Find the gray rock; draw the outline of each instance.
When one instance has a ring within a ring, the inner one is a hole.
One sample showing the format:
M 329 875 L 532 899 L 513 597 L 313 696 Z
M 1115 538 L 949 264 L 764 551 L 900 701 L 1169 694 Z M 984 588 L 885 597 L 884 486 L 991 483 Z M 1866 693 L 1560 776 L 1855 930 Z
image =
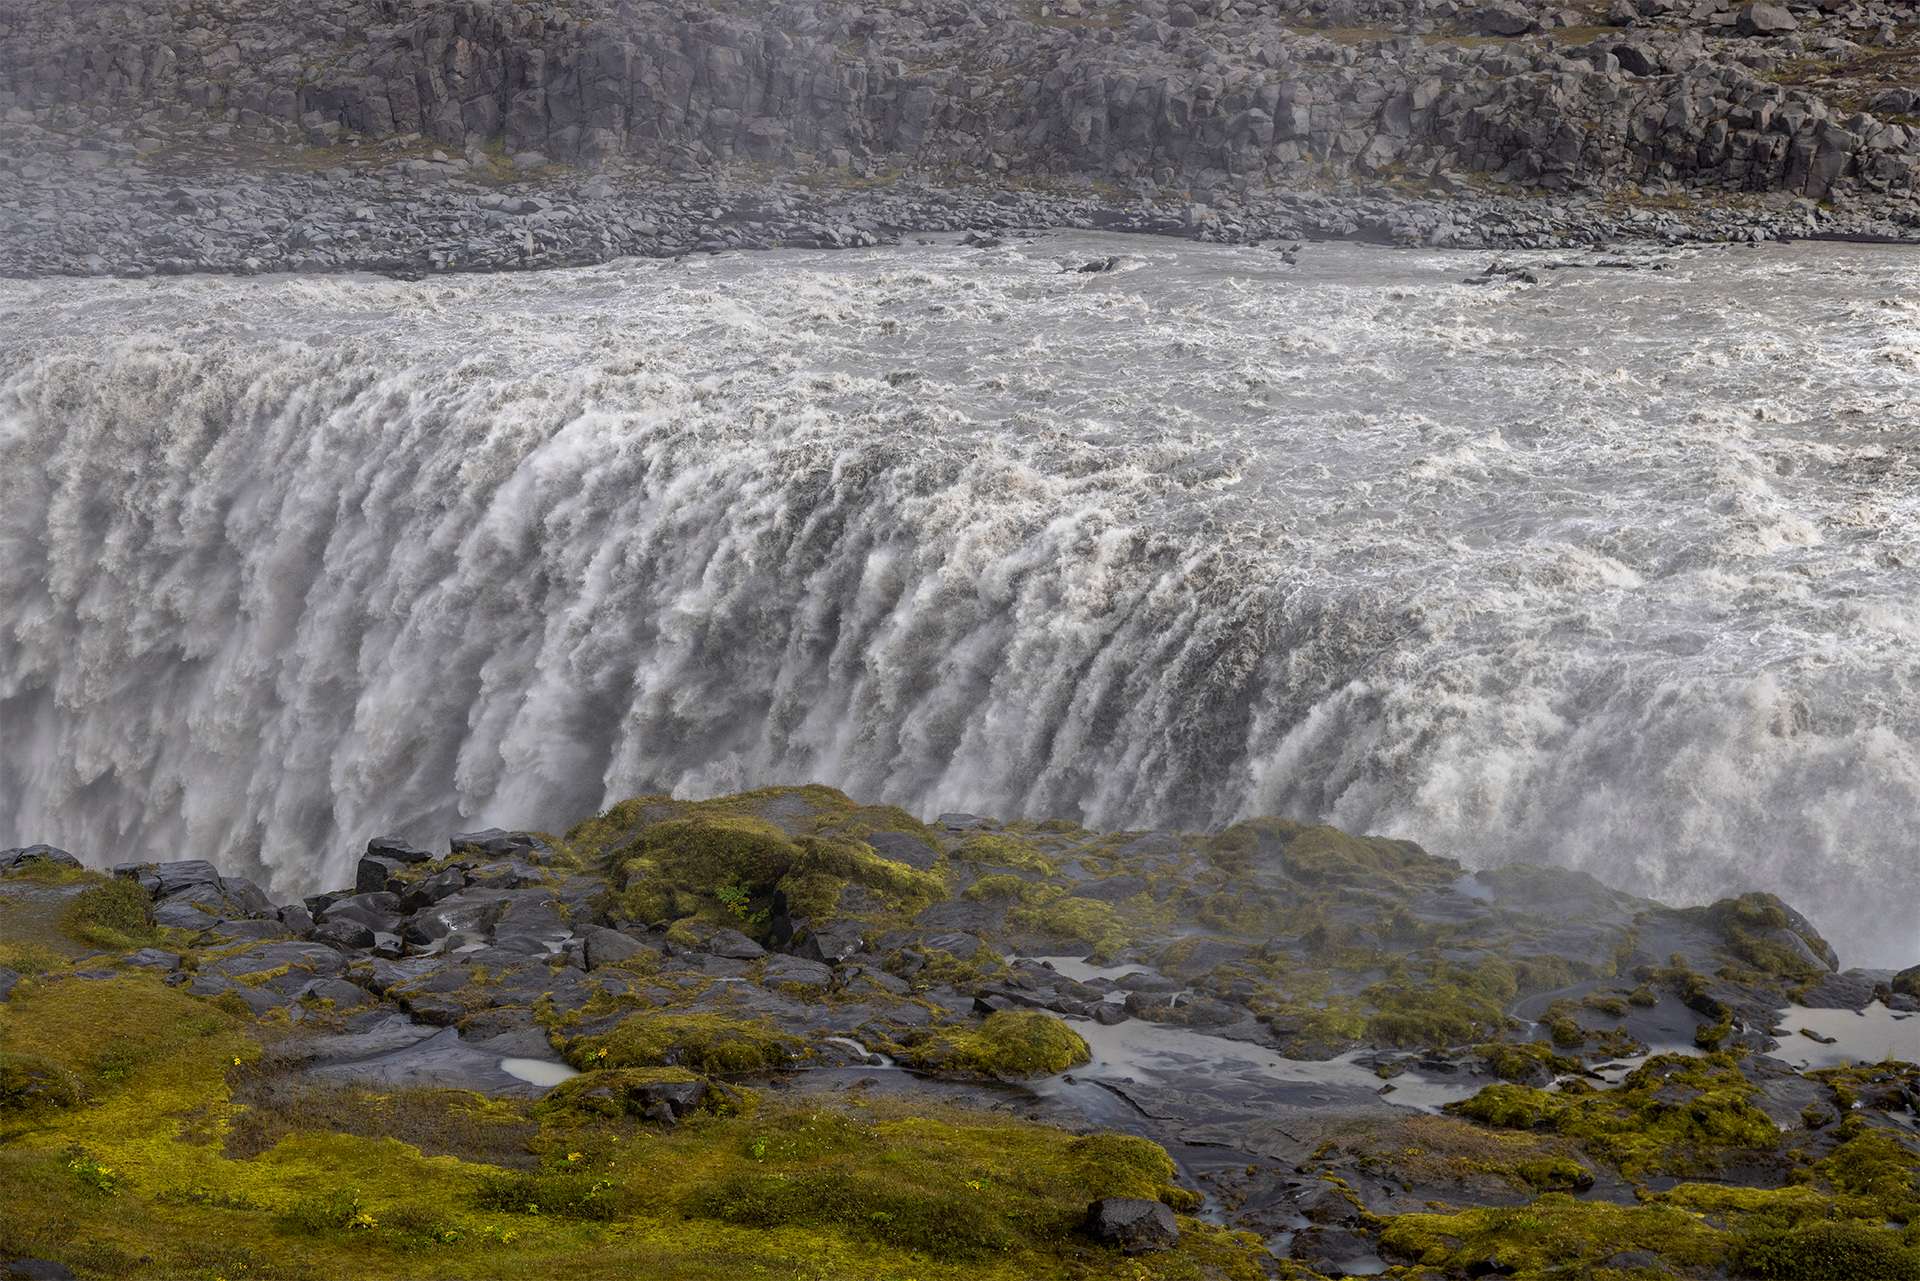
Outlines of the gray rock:
M 577 931 L 585 946 L 584 958 L 585 966 L 589 971 L 630 959 L 644 952 L 659 956 L 661 948 L 657 946 L 649 946 L 633 936 L 620 931 L 601 926 L 588 925 Z
M 177 954 L 154 948 L 143 948 L 128 956 L 124 963 L 130 966 L 170 973 L 180 968 L 182 958 Z
M 82 865 L 77 858 L 66 851 L 44 844 L 26 846 L 0 850 L 0 875 L 35 862 L 40 862 L 56 866 L 77 868 Z
M 907 833 L 883 832 L 867 836 L 867 843 L 884 858 L 905 864 L 918 870 L 927 870 L 933 867 L 939 858 L 939 852 L 920 839 Z
M 762 983 L 767 986 L 788 985 L 823 992 L 832 986 L 833 972 L 826 964 L 788 955 L 773 955 L 768 958 L 762 973 Z
M 738 960 L 754 960 L 766 955 L 765 948 L 736 929 L 721 928 L 706 940 L 705 950 L 714 956 Z
M 408 842 L 396 836 L 375 837 L 367 843 L 365 855 L 405 864 L 412 864 L 429 861 L 434 857 L 430 852 L 415 847 Z
M 1775 35 L 1797 30 L 1800 24 L 1783 5 L 1772 3 L 1749 3 L 1739 11 L 1736 22 L 1737 28 L 1744 35 Z
M 310 936 L 313 941 L 326 944 L 347 951 L 371 950 L 376 940 L 376 932 L 364 922 L 348 917 L 327 920 L 315 927 Z
M 1173 1211 L 1161 1202 L 1139 1198 L 1109 1197 L 1092 1203 L 1087 1212 L 1086 1231 L 1096 1242 L 1116 1248 L 1129 1256 L 1170 1249 L 1179 1243 L 1179 1230 Z
M 856 926 L 841 925 L 810 931 L 794 951 L 802 958 L 836 966 L 863 950 L 864 942 L 861 931 Z

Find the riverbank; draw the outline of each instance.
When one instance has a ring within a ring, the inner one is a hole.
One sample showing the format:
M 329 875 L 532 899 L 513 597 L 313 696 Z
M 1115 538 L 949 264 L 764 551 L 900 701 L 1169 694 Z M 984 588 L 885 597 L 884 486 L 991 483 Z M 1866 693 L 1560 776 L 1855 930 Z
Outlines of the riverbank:
M 1783 196 L 1707 196 L 1639 202 L 1620 196 L 1576 197 L 1466 189 L 1450 194 L 1373 185 L 1330 191 L 1276 191 L 1212 204 L 1174 197 L 1122 198 L 1064 184 L 956 187 L 902 178 L 874 185 L 675 175 L 638 166 L 592 174 L 558 169 L 534 176 L 503 174 L 456 159 L 344 165 L 322 152 L 297 167 L 193 166 L 168 169 L 65 147 L 13 167 L 11 188 L 0 196 L 0 276 L 32 276 L 365 271 L 411 276 L 583 266 L 617 259 L 774 248 L 866 247 L 940 233 L 1099 229 L 1222 243 L 1274 243 L 1341 240 L 1408 246 L 1510 249 L 1631 247 L 1827 238 L 1920 244 L 1920 219 L 1905 202 L 1882 199 L 1833 204 Z
M 1262 818 L 1214 834 L 1118 833 L 949 813 L 930 823 L 810 786 L 689 802 L 639 797 L 556 835 L 491 831 L 456 835 L 439 852 L 390 838 L 370 842 L 351 886 L 284 905 L 204 862 L 127 865 L 104 877 L 45 847 L 0 854 L 1 1189 L 17 1209 L 0 1228 L 0 1254 L 52 1258 L 84 1277 L 222 1274 L 553 1275 L 739 1276 L 779 1258 L 819 1276 L 1256 1278 L 1341 1276 L 1397 1263 L 1431 1278 L 1602 1268 L 1671 1276 L 1913 1276 L 1920 1162 L 1920 971 L 1843 970 L 1803 916 L 1767 894 L 1679 910 L 1617 893 L 1582 874 L 1524 866 L 1472 874 L 1413 845 Z

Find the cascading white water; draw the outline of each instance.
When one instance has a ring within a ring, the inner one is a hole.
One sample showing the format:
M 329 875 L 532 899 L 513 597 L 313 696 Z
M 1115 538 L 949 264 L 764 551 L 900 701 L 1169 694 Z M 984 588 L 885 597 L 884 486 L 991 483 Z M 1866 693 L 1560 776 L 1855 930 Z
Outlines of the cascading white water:
M 1912 961 L 1920 818 L 1920 541 L 1914 447 L 1920 323 L 1909 260 L 1828 248 L 1717 256 L 1668 273 L 1570 272 L 1537 289 L 1463 287 L 1470 258 L 1316 247 L 1300 275 L 1260 251 L 1065 237 L 1000 255 L 941 245 L 843 255 L 787 254 L 489 279 L 16 282 L 0 290 L 0 844 L 49 839 L 93 859 L 210 856 L 288 893 L 339 882 L 366 836 L 488 823 L 552 827 L 642 789 L 693 794 L 810 778 L 913 808 L 1076 816 L 1094 825 L 1206 824 L 1275 811 L 1409 836 L 1475 865 L 1521 858 L 1577 864 L 1624 888 L 1689 900 L 1750 886 L 1778 889 L 1827 928 L 1850 961 Z M 1133 270 L 1062 275 L 1054 258 L 1122 251 Z

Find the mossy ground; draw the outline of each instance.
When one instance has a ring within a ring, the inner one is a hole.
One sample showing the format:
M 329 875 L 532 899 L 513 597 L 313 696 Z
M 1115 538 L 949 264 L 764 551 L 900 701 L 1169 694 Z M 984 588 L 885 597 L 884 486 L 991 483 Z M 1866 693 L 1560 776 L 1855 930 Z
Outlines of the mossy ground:
M 0 1255 L 56 1258 L 88 1278 L 593 1277 L 717 1281 L 756 1276 L 840 1281 L 925 1278 L 1253 1278 L 1261 1275 L 1255 1243 L 1192 1221 L 1177 1252 L 1128 1261 L 1077 1235 L 1087 1201 L 1107 1194 L 1179 1197 L 1165 1153 L 1141 1139 L 1083 1136 L 992 1115 L 870 1106 L 830 1111 L 764 1103 L 698 1115 L 667 1131 L 573 1107 L 481 1099 L 451 1091 L 322 1091 L 319 1099 L 278 1096 L 272 1125 L 254 1115 L 264 1029 L 139 974 L 98 981 L 65 978 L 24 984 L 0 1010 L 0 1056 L 64 1075 L 62 1097 L 17 1099 L 0 1114 Z

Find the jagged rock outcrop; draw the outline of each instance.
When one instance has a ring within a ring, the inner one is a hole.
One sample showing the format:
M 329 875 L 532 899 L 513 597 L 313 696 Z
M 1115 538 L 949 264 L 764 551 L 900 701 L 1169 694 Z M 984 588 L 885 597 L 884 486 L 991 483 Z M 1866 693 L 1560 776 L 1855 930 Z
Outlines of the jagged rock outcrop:
M 164 150 L 168 125 L 208 120 L 216 141 L 275 137 L 321 146 L 358 136 L 464 149 L 468 165 L 498 154 L 523 167 L 637 155 L 693 171 L 725 162 L 876 173 L 890 169 L 1058 177 L 1206 193 L 1379 177 L 1459 184 L 1473 178 L 1554 191 L 1673 185 L 1733 192 L 1911 192 L 1920 162 L 1920 134 L 1909 99 L 1868 78 L 1896 74 L 1914 58 L 1885 4 L 1620 1 L 1609 9 L 1423 0 L 1064 0 L 1057 4 L 915 0 L 883 8 L 831 3 L 746 4 L 367 0 L 318 8 L 259 0 L 7 3 L 0 10 L 0 104 L 11 118 L 101 128 L 107 149 Z

